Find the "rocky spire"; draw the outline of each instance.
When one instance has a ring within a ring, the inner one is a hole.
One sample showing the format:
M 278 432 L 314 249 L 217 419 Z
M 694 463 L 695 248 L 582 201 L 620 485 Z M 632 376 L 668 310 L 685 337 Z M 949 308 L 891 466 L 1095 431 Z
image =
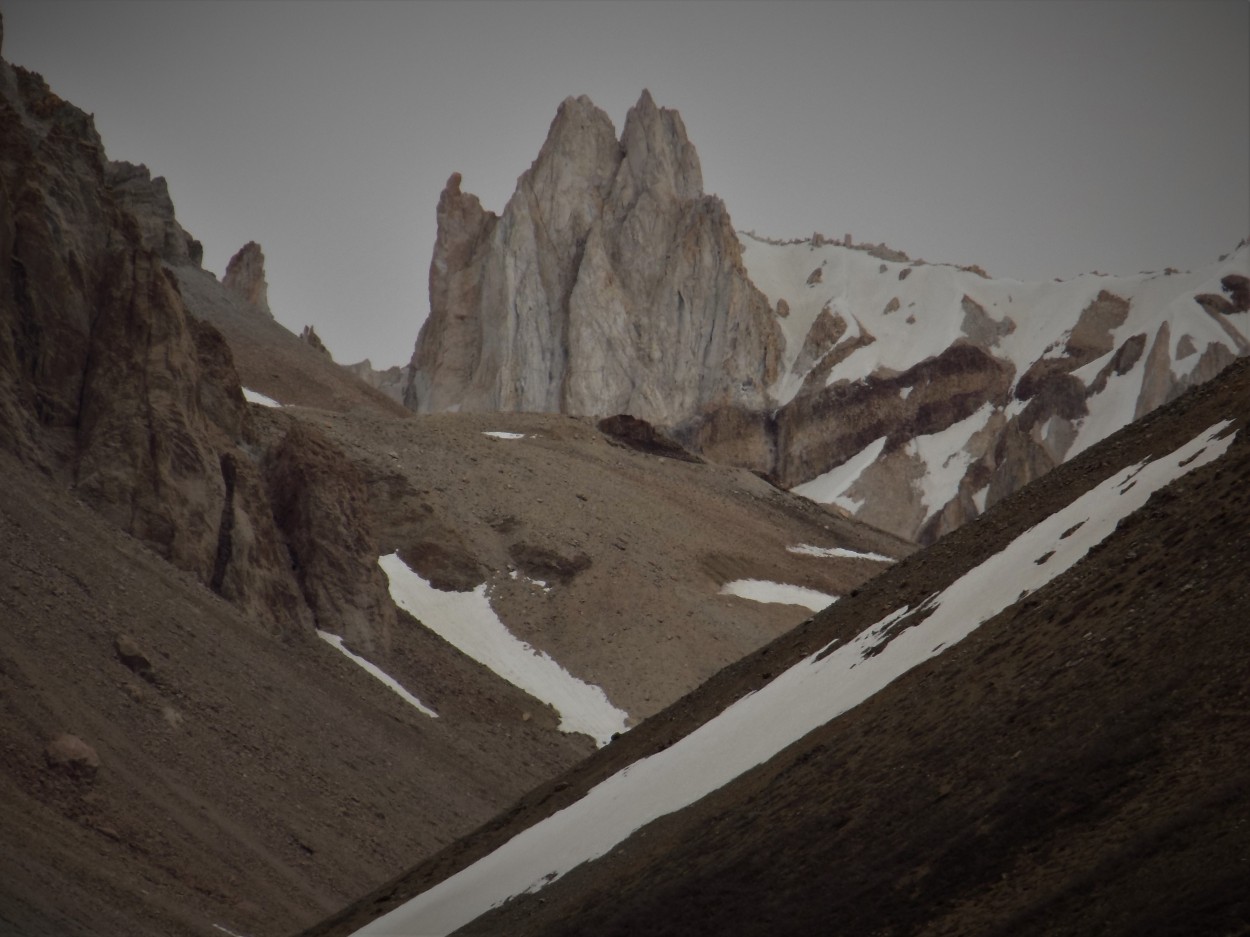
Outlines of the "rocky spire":
M 741 263 L 741 250 L 722 202 L 703 194 L 699 160 L 677 112 L 660 108 L 646 91 L 629 113 L 620 140 L 606 114 L 585 97 L 568 98 L 560 105 L 543 147 L 500 216 L 484 211 L 476 198 L 461 191 L 459 175 L 453 175 L 438 204 L 438 237 L 430 273 L 431 313 L 418 339 L 406 401 L 419 410 L 518 410 L 604 415 L 626 412 L 659 424 L 675 424 L 716 403 L 762 406 L 777 364 L 780 336 L 765 298 L 752 286 Z
M 241 248 L 229 261 L 222 282 L 225 287 L 268 316 L 272 317 L 267 298 L 267 287 L 264 268 L 264 256 L 259 245 L 251 240 Z

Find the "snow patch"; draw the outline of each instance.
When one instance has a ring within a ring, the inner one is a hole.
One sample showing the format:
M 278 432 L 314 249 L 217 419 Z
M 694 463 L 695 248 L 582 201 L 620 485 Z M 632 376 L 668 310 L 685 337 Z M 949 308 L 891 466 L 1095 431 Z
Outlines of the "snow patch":
M 994 410 L 993 404 L 986 403 L 969 417 L 936 433 L 914 437 L 906 446 L 907 452 L 918 457 L 926 466 L 920 482 L 921 498 L 927 513 L 926 518 L 942 508 L 957 495 L 960 484 L 974 458 L 966 448 L 973 435 L 985 428 Z
M 559 714 L 561 731 L 588 734 L 601 746 L 626 729 L 626 713 L 612 705 L 601 688 L 578 679 L 547 655 L 515 637 L 497 616 L 488 599 L 486 583 L 480 583 L 472 592 L 448 592 L 437 590 L 405 564 L 397 553 L 380 557 L 379 564 L 388 578 L 390 594 L 397 604 L 458 649 L 542 702 L 552 705 Z
M 317 630 L 318 636 L 331 645 L 396 693 L 407 702 L 428 716 L 437 718 L 438 714 L 424 705 L 419 699 L 410 693 L 399 683 L 371 662 L 355 654 L 344 646 L 342 637 L 328 632 Z
M 515 581 L 522 581 L 538 587 L 545 593 L 549 593 L 552 589 L 548 582 L 531 578 L 522 575 L 518 570 L 514 569 L 509 572 L 509 578 Z
M 485 431 L 481 434 L 498 439 L 510 440 L 514 440 L 526 438 L 526 434 L 504 431 Z
M 820 611 L 836 601 L 837 597 L 797 585 L 752 579 L 730 581 L 721 587 L 720 594 L 733 596 L 761 603 L 799 605 L 814 611 Z
M 281 403 L 274 399 L 251 389 L 245 387 L 241 389 L 244 397 L 247 402 L 269 407 L 282 407 Z
M 888 437 L 882 436 L 840 465 L 817 477 L 792 488 L 792 492 L 822 504 L 834 504 L 854 515 L 863 502 L 844 496 L 863 472 L 877 460 L 884 448 Z
M 583 798 L 519 834 L 485 857 L 355 932 L 358 937 L 405 933 L 439 935 L 453 931 L 514 896 L 538 890 L 581 864 L 604 855 L 645 824 L 691 805 L 876 693 L 914 667 L 944 652 L 985 622 L 1072 567 L 1158 489 L 1191 470 L 1220 458 L 1235 435 L 1218 438 L 1229 423 L 1225 420 L 1165 457 L 1126 468 L 1016 538 L 1011 544 L 915 608 L 900 607 L 844 646 L 834 642 L 803 660 L 666 749 L 630 765 L 591 789 Z
M 787 547 L 788 552 L 796 554 L 827 558 L 865 559 L 879 562 L 894 563 L 893 558 L 872 552 L 859 552 L 839 547 L 821 547 L 805 544 Z

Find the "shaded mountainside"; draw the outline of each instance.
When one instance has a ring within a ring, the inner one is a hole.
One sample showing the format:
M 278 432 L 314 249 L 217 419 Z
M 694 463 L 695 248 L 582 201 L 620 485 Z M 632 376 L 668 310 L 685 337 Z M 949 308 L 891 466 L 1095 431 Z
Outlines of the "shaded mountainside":
M 1075 933 L 1141 934 L 1242 933 L 1250 916 L 1250 779 L 1245 764 L 1250 605 L 1243 568 L 1247 547 L 1250 367 L 1240 361 L 1221 376 L 1101 443 L 934 545 L 908 558 L 793 632 L 721 672 L 697 690 L 440 855 L 308 932 L 308 937 L 348 934 L 502 846 L 622 770 L 673 747 L 735 702 L 760 694 L 776 677 L 835 642 L 848 643 L 897 608 L 918 608 L 1037 525 L 1115 476 L 1123 492 L 1135 483 L 1131 469 L 1217 427 L 1227 453 L 1161 489 L 1067 571 L 987 621 L 961 641 L 689 807 L 648 824 L 602 857 L 547 883 L 531 861 L 532 892 L 466 926 L 463 933 L 807 933 L 836 925 L 848 933 Z
M 90 118 L 55 95 L 37 75 L 0 63 L 0 449 L 6 483 L 0 496 L 0 707 L 3 850 L 0 854 L 0 930 L 27 934 L 212 934 L 214 923 L 250 933 L 284 933 L 335 905 L 336 883 L 357 879 L 362 887 L 391 873 L 408 849 L 434 850 L 591 749 L 590 740 L 558 732 L 554 712 L 411 622 L 398 628 L 363 506 L 363 485 L 342 454 L 245 402 L 228 344 L 216 329 L 191 315 L 176 270 L 199 270 L 196 245 L 175 222 L 164 184 L 142 168 L 107 162 Z M 437 720 L 420 714 L 317 637 L 314 627 L 355 637 L 363 618 L 421 678 L 422 690 L 443 700 Z
M 263 627 L 42 478 L 2 456 L 6 485 L 0 507 L 0 717 L 0 804 L 0 932 L 34 937 L 97 934 L 153 935 L 234 933 L 279 935 L 305 925 L 401 868 L 413 852 L 432 852 L 483 821 L 512 799 L 592 750 L 587 739 L 557 732 L 553 712 L 415 626 L 395 634 L 392 655 L 421 677 L 420 693 L 439 700 L 439 719 L 427 718 L 306 629 L 276 640 Z M 89 746 L 97 766 L 55 763 L 49 746 L 68 733 Z

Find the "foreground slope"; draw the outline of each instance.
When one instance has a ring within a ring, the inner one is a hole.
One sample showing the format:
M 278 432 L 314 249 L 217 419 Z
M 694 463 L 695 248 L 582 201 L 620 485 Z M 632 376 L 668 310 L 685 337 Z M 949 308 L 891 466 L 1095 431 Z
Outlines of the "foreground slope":
M 531 844 L 593 792 L 645 776 L 661 754 L 687 747 L 736 710 L 757 708 L 797 673 L 819 672 L 851 649 L 869 672 L 945 619 L 965 631 L 949 595 L 1018 552 L 1021 596 L 953 646 L 933 648 L 893 683 L 692 805 L 646 826 L 598 861 L 567 869 L 525 849 L 522 874 L 532 891 L 465 929 L 483 933 L 806 933 L 834 925 L 848 933 L 1225 933 L 1245 924 L 1249 853 L 1250 779 L 1239 755 L 1246 745 L 1247 607 L 1243 570 L 1250 444 L 1245 437 L 1250 370 L 1241 363 L 1214 382 L 1112 438 L 926 551 L 915 555 L 791 635 L 733 667 L 492 825 L 311 933 L 381 933 L 423 932 L 418 917 L 377 917 L 412 892 L 453 895 L 447 873 L 480 859 L 460 876 L 503 877 L 509 839 Z M 1141 503 L 1112 533 L 1088 528 L 1109 503 L 1135 498 Z M 1174 475 L 1181 478 L 1146 500 L 1146 490 Z M 1047 563 L 1067 569 L 1047 583 Z M 451 929 L 474 915 L 446 917 Z

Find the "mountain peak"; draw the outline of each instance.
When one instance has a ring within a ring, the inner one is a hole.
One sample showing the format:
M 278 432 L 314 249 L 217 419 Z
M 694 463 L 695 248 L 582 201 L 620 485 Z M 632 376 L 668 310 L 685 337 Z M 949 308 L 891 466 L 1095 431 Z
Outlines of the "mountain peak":
M 648 90 L 644 89 L 637 103 L 628 112 L 621 138 L 628 178 L 639 188 L 664 188 L 681 199 L 697 199 L 703 195 L 701 167 L 697 153 L 687 134 L 682 118 L 676 110 L 658 107 Z
M 731 402 L 763 407 L 764 384 L 779 354 L 780 338 L 765 297 L 746 280 L 735 235 L 720 201 L 704 199 L 698 157 L 677 111 L 658 108 L 646 90 L 628 115 L 619 142 L 609 116 L 584 96 L 563 100 L 540 151 L 496 224 L 475 217 L 467 224 L 440 203 L 439 230 L 430 277 L 431 313 L 417 341 L 407 402 L 421 410 L 514 410 L 602 416 L 624 413 L 663 425 L 674 425 L 707 405 Z

